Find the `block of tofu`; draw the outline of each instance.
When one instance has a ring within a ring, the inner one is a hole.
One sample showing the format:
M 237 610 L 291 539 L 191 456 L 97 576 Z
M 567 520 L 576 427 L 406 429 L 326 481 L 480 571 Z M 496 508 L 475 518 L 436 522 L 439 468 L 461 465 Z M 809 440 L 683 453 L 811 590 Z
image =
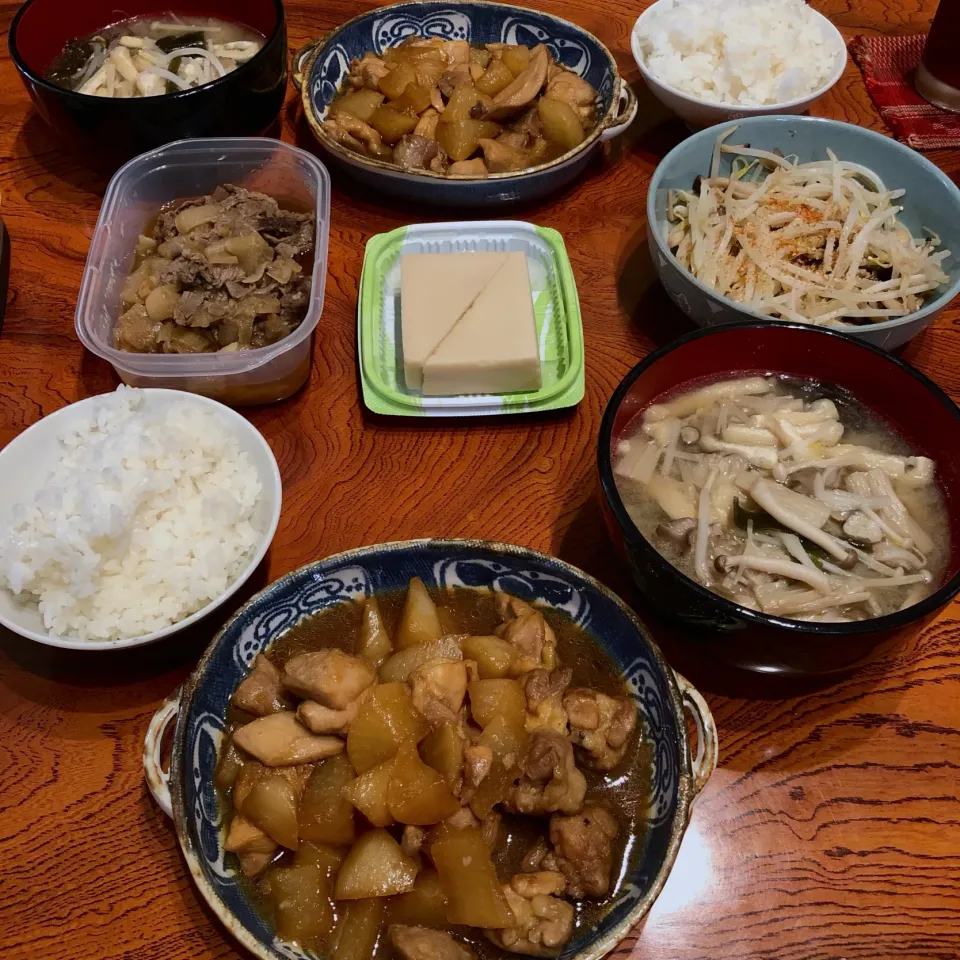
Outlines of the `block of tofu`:
M 469 307 L 428 356 L 423 366 L 423 395 L 491 394 L 535 391 L 541 387 L 541 369 L 531 291 L 525 253 L 512 252 Z
M 405 382 L 409 389 L 421 389 L 423 364 L 463 315 L 507 259 L 507 254 L 488 252 L 470 253 L 403 254 L 401 258 L 401 332 Z

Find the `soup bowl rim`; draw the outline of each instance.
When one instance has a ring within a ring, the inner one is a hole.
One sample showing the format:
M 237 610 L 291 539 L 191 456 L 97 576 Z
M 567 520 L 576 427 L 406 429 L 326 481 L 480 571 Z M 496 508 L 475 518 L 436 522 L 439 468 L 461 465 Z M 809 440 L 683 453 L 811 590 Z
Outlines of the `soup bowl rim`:
M 822 636 L 848 637 L 904 628 L 941 608 L 960 591 L 960 569 L 934 592 L 916 604 L 891 614 L 847 623 L 835 623 L 798 620 L 764 613 L 739 604 L 708 589 L 670 563 L 639 530 L 630 518 L 615 483 L 611 450 L 614 422 L 619 410 L 634 384 L 652 367 L 683 346 L 702 338 L 727 334 L 789 330 L 841 340 L 892 364 L 921 384 L 926 390 L 954 418 L 960 435 L 960 409 L 939 386 L 914 367 L 872 343 L 840 332 L 794 322 L 770 322 L 748 320 L 693 330 L 650 353 L 627 373 L 607 402 L 601 422 L 597 446 L 597 463 L 602 493 L 615 518 L 621 535 L 631 549 L 639 551 L 645 562 L 657 568 L 658 572 L 680 582 L 707 604 L 712 604 L 728 616 L 759 626 L 771 627 L 793 634 L 816 634 Z M 885 409 L 877 412 L 895 427 L 900 425 Z M 717 378 L 724 376 L 724 370 L 717 370 Z M 679 380 L 678 387 L 693 380 Z M 960 536 L 960 531 L 950 529 L 951 534 Z
M 88 104 L 96 101 L 106 105 L 156 99 L 160 103 L 183 102 L 203 92 L 222 88 L 229 82 L 237 83 L 247 73 L 251 72 L 251 66 L 256 64 L 286 29 L 285 10 L 283 0 L 264 0 L 273 6 L 276 19 L 273 31 L 265 39 L 262 47 L 255 55 L 232 71 L 204 84 L 184 90 L 168 93 L 156 98 L 102 98 L 72 90 L 54 83 L 30 67 L 26 62 L 18 47 L 17 34 L 21 21 L 30 7 L 44 0 L 26 0 L 17 11 L 8 29 L 8 48 L 12 59 L 18 71 L 33 84 L 53 94 L 79 104 Z M 241 21 L 234 21 L 250 29 L 254 29 Z
M 178 841 L 190 872 L 204 900 L 230 932 L 248 950 L 262 960 L 276 960 L 277 953 L 250 932 L 218 894 L 206 876 L 187 823 L 185 780 L 187 773 L 182 762 L 192 701 L 209 662 L 231 629 L 251 608 L 305 573 L 315 572 L 379 554 L 429 547 L 476 550 L 517 557 L 531 557 L 560 567 L 569 575 L 612 602 L 650 654 L 667 688 L 669 706 L 678 730 L 678 765 L 677 800 L 663 861 L 647 890 L 609 933 L 579 951 L 571 960 L 599 960 L 612 950 L 646 914 L 659 895 L 675 863 L 683 835 L 689 823 L 691 807 L 718 763 L 718 736 L 713 717 L 702 695 L 681 675 L 671 668 L 641 620 L 621 598 L 583 570 L 552 556 L 523 546 L 470 538 L 423 538 L 383 543 L 345 550 L 299 567 L 272 582 L 243 605 L 218 631 L 189 677 L 161 706 L 151 721 L 144 743 L 143 760 L 147 787 L 163 811 L 173 819 Z M 161 747 L 168 724 L 175 723 L 168 772 L 162 770 Z M 698 738 L 697 755 L 692 755 L 686 713 L 693 719 Z

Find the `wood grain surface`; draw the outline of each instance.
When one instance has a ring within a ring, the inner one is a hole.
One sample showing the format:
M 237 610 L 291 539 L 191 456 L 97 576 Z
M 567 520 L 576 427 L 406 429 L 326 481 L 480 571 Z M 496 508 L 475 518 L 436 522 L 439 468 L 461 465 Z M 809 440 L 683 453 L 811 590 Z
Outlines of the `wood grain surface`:
M 908 644 L 839 686 L 805 691 L 745 687 L 702 664 L 681 664 L 708 695 L 721 736 L 721 765 L 697 805 L 672 878 L 649 917 L 616 954 L 649 960 L 837 960 L 960 958 L 960 606 L 956 603 Z M 286 403 L 248 413 L 276 452 L 286 492 L 277 538 L 253 588 L 315 558 L 358 545 L 430 535 L 487 537 L 547 550 L 586 569 L 631 598 L 600 525 L 594 469 L 595 438 L 604 403 L 637 359 L 688 327 L 656 283 L 644 237 L 645 188 L 658 161 L 686 132 L 645 94 L 630 54 L 628 33 L 644 1 L 539 0 L 538 5 L 574 20 L 604 40 L 641 97 L 640 117 L 622 145 L 571 189 L 554 200 L 502 213 L 563 231 L 584 308 L 587 396 L 575 411 L 545 416 L 453 423 L 383 419 L 363 410 L 356 377 L 355 310 L 364 244 L 371 235 L 438 214 L 381 199 L 334 175 L 329 274 L 309 385 Z M 123 655 L 73 655 L 0 634 L 0 957 L 16 960 L 208 960 L 241 956 L 227 934 L 199 901 L 181 861 L 173 829 L 143 789 L 140 747 L 150 715 L 188 672 L 212 634 L 213 625 L 180 640 Z M 0 195 L 13 251 L 6 321 L 0 339 L 0 445 L 65 403 L 112 389 L 117 381 L 108 365 L 83 352 L 72 323 L 83 265 L 106 182 L 60 146 L 31 108 L 6 50 L 0 57 Z M 814 0 L 844 33 L 924 31 L 933 15 L 934 0 Z M 960 310 L 953 308 L 908 347 L 907 358 L 960 399 Z M 291 47 L 296 47 L 366 8 L 357 2 L 287 0 Z M 837 87 L 813 111 L 886 132 L 852 62 Z M 283 138 L 311 145 L 291 93 L 283 118 Z M 956 179 L 960 152 L 928 154 Z M 5 32 L 17 5 L 0 1 L 0 26 Z

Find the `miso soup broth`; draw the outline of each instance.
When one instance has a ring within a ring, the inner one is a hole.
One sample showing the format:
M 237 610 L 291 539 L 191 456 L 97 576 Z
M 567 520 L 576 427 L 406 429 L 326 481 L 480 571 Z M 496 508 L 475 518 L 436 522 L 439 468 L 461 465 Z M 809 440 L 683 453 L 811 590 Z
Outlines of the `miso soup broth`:
M 181 17 L 172 12 L 156 16 L 130 18 L 107 26 L 93 33 L 70 41 L 45 72 L 45 79 L 69 90 L 88 95 L 111 98 L 151 97 L 187 90 L 219 79 L 249 60 L 262 49 L 265 39 L 262 34 L 240 23 L 207 17 Z
M 934 462 L 912 448 L 886 423 L 845 392 L 817 382 L 776 375 L 742 377 L 687 389 L 648 407 L 630 424 L 613 453 L 615 482 L 623 503 L 638 530 L 674 567 L 715 593 L 763 613 L 807 621 L 850 622 L 894 613 L 918 602 L 938 589 L 949 558 L 949 521 Z

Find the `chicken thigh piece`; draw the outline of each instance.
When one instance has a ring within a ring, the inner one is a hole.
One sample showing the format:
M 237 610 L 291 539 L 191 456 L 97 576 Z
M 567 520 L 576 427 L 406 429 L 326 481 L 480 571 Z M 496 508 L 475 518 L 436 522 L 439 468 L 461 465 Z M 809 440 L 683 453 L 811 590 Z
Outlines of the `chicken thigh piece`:
M 328 648 L 295 656 L 285 664 L 282 673 L 282 680 L 285 687 L 299 697 L 312 700 L 333 710 L 343 710 L 365 690 L 376 681 L 376 673 L 366 661 L 333 648 Z
M 390 939 L 402 960 L 477 960 L 474 952 L 458 942 L 447 932 L 425 927 L 394 925 L 389 928 Z
M 586 781 L 581 771 L 576 767 L 571 742 L 564 736 L 554 731 L 540 729 L 532 732 L 529 746 L 522 762 L 523 776 L 509 794 L 508 806 L 517 813 L 543 815 L 558 812 L 573 814 L 582 808 L 586 792 Z
M 613 859 L 613 843 L 618 833 L 617 821 L 610 812 L 600 806 L 586 806 L 580 813 L 572 816 L 555 815 L 551 818 L 549 833 L 555 852 L 544 857 L 540 865 L 545 869 L 556 870 L 566 877 L 566 892 L 577 900 L 586 897 L 604 897 L 609 892 Z
M 517 926 L 500 930 L 487 931 L 488 938 L 499 946 L 511 952 L 534 957 L 556 957 L 573 932 L 574 906 L 555 895 L 563 892 L 565 879 L 562 873 L 542 871 L 537 873 L 515 875 L 509 884 L 503 886 L 504 893 L 518 922 Z
M 312 733 L 299 723 L 294 712 L 286 711 L 261 718 L 237 729 L 234 735 L 234 743 L 268 767 L 292 766 L 308 763 L 338 754 L 344 750 L 344 743 L 342 739 L 330 736 L 319 736 Z
M 283 687 L 279 670 L 264 654 L 258 654 L 254 662 L 253 669 L 237 687 L 231 699 L 231 703 L 240 709 L 257 716 L 263 716 L 291 709 L 291 703 Z

